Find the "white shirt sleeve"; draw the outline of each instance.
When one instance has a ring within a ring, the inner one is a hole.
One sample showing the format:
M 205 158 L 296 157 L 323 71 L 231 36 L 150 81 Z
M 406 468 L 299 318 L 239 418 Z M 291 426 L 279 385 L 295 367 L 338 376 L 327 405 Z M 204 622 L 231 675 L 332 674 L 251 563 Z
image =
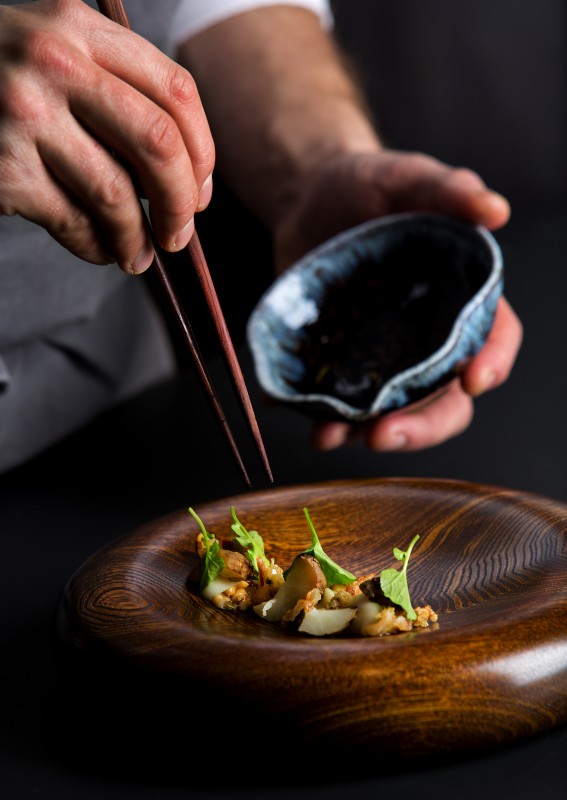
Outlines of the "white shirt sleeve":
M 319 16 L 322 25 L 327 28 L 332 28 L 333 18 L 329 0 L 278 0 L 233 0 L 181 0 L 172 18 L 168 36 L 166 53 L 171 56 L 175 54 L 177 48 L 183 41 L 208 27 L 229 17 L 255 8 L 273 5 L 291 5 L 305 8 L 312 11 Z

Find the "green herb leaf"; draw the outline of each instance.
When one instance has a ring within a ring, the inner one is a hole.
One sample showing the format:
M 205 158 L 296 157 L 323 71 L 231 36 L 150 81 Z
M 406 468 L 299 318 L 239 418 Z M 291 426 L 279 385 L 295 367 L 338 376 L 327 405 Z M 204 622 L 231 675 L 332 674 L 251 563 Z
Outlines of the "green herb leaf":
M 200 568 L 200 587 L 201 591 L 213 581 L 218 576 L 225 566 L 225 562 L 219 554 L 220 547 L 218 542 L 214 536 L 207 531 L 202 521 L 193 509 L 190 506 L 189 511 L 199 525 L 206 548 L 205 554 L 201 561 Z
M 256 573 L 258 573 L 258 565 L 257 560 L 260 556 L 264 561 L 268 561 L 265 554 L 264 543 L 262 538 L 258 532 L 253 530 L 249 531 L 241 524 L 236 515 L 234 506 L 231 506 L 231 511 L 234 523 L 231 527 L 239 544 L 245 549 L 246 555 L 251 562 Z
M 318 561 L 327 581 L 327 585 L 339 584 L 344 585 L 354 582 L 356 580 L 356 576 L 345 570 L 326 555 L 321 545 L 307 508 L 303 510 L 312 533 L 312 546 L 303 553 L 314 556 Z
M 419 537 L 417 534 L 412 540 L 407 550 L 403 551 L 396 547 L 392 550 L 395 558 L 404 562 L 401 570 L 397 570 L 393 568 L 383 570 L 380 574 L 380 584 L 383 594 L 393 602 L 403 608 L 406 612 L 408 619 L 413 620 L 417 618 L 411 602 L 407 580 L 407 569 L 409 557 L 413 548 Z

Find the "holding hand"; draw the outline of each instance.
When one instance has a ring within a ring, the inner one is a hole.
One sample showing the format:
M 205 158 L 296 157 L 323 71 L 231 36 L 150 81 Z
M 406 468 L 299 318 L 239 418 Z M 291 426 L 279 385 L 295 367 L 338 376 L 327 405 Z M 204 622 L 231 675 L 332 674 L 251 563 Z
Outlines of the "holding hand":
M 382 146 L 359 91 L 344 66 L 343 55 L 312 13 L 292 6 L 276 5 L 239 14 L 194 36 L 179 49 L 179 58 L 196 76 L 203 95 L 225 177 L 241 197 L 273 230 L 277 271 L 283 270 L 313 247 L 341 231 L 375 217 L 402 211 L 437 211 L 494 229 L 505 224 L 510 214 L 507 200 L 487 189 L 479 177 L 469 170 L 453 169 L 426 155 L 389 151 Z M 513 366 L 522 338 L 522 325 L 506 301 L 501 299 L 492 333 L 482 350 L 445 392 L 423 403 L 364 424 L 325 423 L 314 426 L 313 444 L 328 450 L 362 435 L 371 450 L 417 449 L 433 446 L 465 430 L 473 416 L 473 397 L 504 382 Z M 223 52 L 222 64 L 215 54 Z
M 453 215 L 494 230 L 506 223 L 510 214 L 507 200 L 486 188 L 476 173 L 463 169 L 453 169 L 425 155 L 384 151 L 374 153 L 339 156 L 323 165 L 318 173 L 312 174 L 298 203 L 290 207 L 288 215 L 283 217 L 276 233 L 278 266 L 280 270 L 320 242 L 347 228 L 371 218 L 403 211 L 432 211 Z M 356 438 L 363 438 L 369 448 L 376 451 L 413 450 L 434 446 L 460 433 L 467 428 L 473 417 L 473 398 L 502 384 L 509 375 L 522 341 L 522 325 L 505 299 L 500 298 L 493 328 L 483 349 L 445 390 L 413 406 L 357 426 L 339 422 L 318 423 L 313 429 L 313 444 L 320 449 L 332 449 Z
M 138 35 L 106 19 L 79 0 L 39 0 L 33 3 L 0 7 L 0 214 L 20 215 L 45 228 L 61 244 L 80 258 L 99 264 L 116 261 L 125 272 L 140 273 L 151 264 L 153 251 L 138 198 L 140 194 L 148 198 L 151 221 L 157 240 L 168 252 L 184 248 L 193 233 L 193 215 L 206 206 L 211 198 L 214 145 L 196 86 L 191 75 Z

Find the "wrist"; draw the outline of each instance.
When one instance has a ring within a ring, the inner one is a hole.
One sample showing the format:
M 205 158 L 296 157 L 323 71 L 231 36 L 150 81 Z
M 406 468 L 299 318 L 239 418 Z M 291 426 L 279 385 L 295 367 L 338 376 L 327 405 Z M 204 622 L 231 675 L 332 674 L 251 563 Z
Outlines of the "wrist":
M 300 113 L 297 117 L 297 126 L 290 124 L 291 117 L 287 116 L 273 121 L 266 134 L 266 149 L 271 159 L 270 170 L 273 174 L 274 200 L 268 224 L 275 226 L 289 211 L 303 194 L 306 186 L 316 183 L 318 176 L 328 174 L 332 164 L 346 163 L 356 158 L 380 153 L 383 149 L 379 137 L 367 116 L 353 98 L 335 99 L 331 107 L 319 109 L 316 125 L 312 119 L 303 127 Z
M 214 26 L 188 40 L 179 50 L 180 60 L 195 76 L 216 144 L 218 170 L 246 204 L 272 229 L 303 190 L 304 184 L 330 160 L 346 154 L 377 153 L 380 143 L 348 65 L 332 37 L 323 29 L 317 16 L 304 9 L 283 5 L 274 5 L 238 15 Z

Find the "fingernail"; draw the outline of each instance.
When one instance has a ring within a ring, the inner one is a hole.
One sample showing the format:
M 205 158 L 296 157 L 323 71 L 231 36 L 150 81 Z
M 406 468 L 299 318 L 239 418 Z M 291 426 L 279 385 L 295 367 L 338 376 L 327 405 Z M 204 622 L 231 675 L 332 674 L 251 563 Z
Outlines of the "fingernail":
M 213 184 L 212 175 L 209 175 L 204 182 L 200 190 L 197 210 L 200 211 L 204 210 L 209 204 L 212 198 Z
M 488 368 L 481 372 L 479 383 L 479 388 L 475 395 L 479 395 L 485 392 L 490 390 L 495 385 L 496 381 L 496 373 L 492 369 Z
M 499 193 L 492 190 L 491 193 L 492 198 L 495 202 L 508 204 L 509 202 L 507 198 L 503 195 Z
M 408 436 L 402 431 L 393 431 L 390 436 L 388 440 L 382 448 L 384 450 L 395 451 L 399 450 L 403 450 L 408 444 Z
M 187 224 L 177 235 L 173 244 L 173 251 L 180 251 L 184 249 L 187 245 L 192 237 L 194 232 L 194 219 L 192 218 Z
M 510 213 L 510 205 L 508 199 L 504 196 L 493 191 L 488 199 L 488 203 L 496 210 L 506 209 L 507 212 Z
M 132 263 L 130 269 L 131 274 L 135 275 L 140 274 L 146 270 L 152 264 L 154 257 L 154 250 L 152 244 L 147 242 L 143 249 L 139 253 Z

